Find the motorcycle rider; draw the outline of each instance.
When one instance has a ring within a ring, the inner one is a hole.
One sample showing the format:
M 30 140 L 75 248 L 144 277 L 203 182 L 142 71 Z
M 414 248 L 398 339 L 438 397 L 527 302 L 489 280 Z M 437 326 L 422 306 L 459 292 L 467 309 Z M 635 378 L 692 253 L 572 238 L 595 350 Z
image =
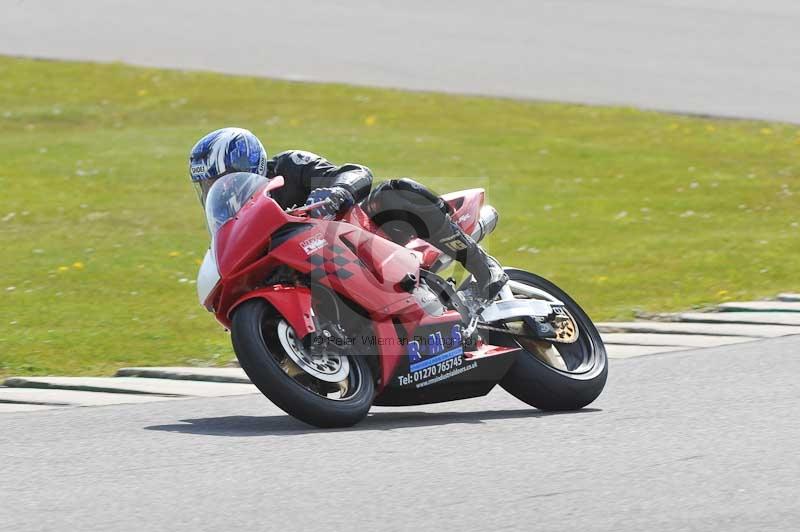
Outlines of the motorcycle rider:
M 285 151 L 269 159 L 263 145 L 255 135 L 246 129 L 228 127 L 211 132 L 200 139 L 191 150 L 189 160 L 191 179 L 203 204 L 211 186 L 219 177 L 232 172 L 251 172 L 270 178 L 280 175 L 284 177 L 285 186 L 272 192 L 273 199 L 284 209 L 300 205 L 320 204 L 309 212 L 311 216 L 322 219 L 332 219 L 358 202 L 370 218 L 394 241 L 402 245 L 415 237 L 422 238 L 463 265 L 475 277 L 480 299 L 493 300 L 508 279 L 500 264 L 490 256 L 450 218 L 451 210 L 444 200 L 419 183 L 407 178 L 390 180 L 380 183 L 370 192 L 373 175 L 366 166 L 350 163 L 338 166 L 315 154 L 299 150 Z

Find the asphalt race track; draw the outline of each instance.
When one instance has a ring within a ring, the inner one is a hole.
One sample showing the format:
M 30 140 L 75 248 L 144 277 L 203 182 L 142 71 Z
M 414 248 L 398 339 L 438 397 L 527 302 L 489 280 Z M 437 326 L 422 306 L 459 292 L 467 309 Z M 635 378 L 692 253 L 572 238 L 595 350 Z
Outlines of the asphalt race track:
M 593 407 L 573 413 L 547 414 L 526 407 L 500 390 L 485 398 L 433 406 L 377 409 L 363 424 L 349 430 L 319 431 L 288 418 L 257 394 L 232 398 L 172 400 L 165 402 L 0 415 L 0 530 L 19 532 L 34 530 L 351 530 L 581 530 L 586 531 L 799 530 L 800 418 L 797 414 L 800 336 L 701 350 L 612 361 L 609 386 Z
M 614 0 L 462 1 L 428 0 L 338 0 L 332 3 L 313 0 L 239 0 L 225 3 L 206 0 L 82 0 L 78 2 L 55 2 L 51 0 L 5 0 L 0 18 L 0 53 L 44 57 L 114 61 L 285 78 L 592 103 L 622 104 L 672 111 L 800 122 L 800 38 L 800 3 L 795 0 Z
M 348 430 L 320 431 L 289 418 L 260 395 L 185 400 L 0 414 L 0 531 L 257 530 L 563 530 L 567 531 L 800 530 L 800 414 L 800 335 L 699 350 L 612 360 L 608 388 L 596 403 L 579 412 L 548 414 L 527 407 L 499 389 L 485 398 L 438 405 L 393 409 L 377 407 L 363 424 Z M 0 54 L 99 60 L 297 79 L 578 102 L 620 104 L 673 111 L 800 122 L 800 1 L 673 0 L 405 1 L 240 0 L 228 3 L 205 0 L 84 0 L 77 2 L 6 0 L 0 8 Z

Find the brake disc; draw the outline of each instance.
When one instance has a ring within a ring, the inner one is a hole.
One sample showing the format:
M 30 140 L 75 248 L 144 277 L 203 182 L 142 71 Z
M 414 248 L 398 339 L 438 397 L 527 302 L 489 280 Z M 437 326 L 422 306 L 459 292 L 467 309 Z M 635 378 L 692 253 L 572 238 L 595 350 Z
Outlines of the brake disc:
M 579 329 L 574 319 L 568 311 L 563 307 L 554 307 L 555 316 L 552 323 L 556 332 L 556 338 L 559 343 L 573 343 L 577 341 L 579 336 Z
M 325 351 L 312 355 L 302 344 L 291 327 L 282 319 L 278 324 L 277 329 L 278 338 L 282 347 L 295 366 L 304 372 L 322 381 L 333 383 L 339 383 L 347 379 L 350 369 L 348 357 Z M 283 365 L 285 370 L 291 376 L 297 376 L 296 370 L 287 362 Z

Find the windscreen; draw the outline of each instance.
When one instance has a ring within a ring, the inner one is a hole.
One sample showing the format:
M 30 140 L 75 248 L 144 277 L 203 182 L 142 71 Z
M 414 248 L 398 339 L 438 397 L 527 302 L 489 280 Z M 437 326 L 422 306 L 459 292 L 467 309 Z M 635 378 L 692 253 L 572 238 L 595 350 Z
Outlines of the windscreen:
M 268 179 L 261 175 L 244 172 L 238 172 L 223 176 L 214 182 L 209 191 L 205 204 L 207 222 L 210 233 L 214 235 L 224 223 L 233 218 L 246 202 L 263 186 L 267 184 Z

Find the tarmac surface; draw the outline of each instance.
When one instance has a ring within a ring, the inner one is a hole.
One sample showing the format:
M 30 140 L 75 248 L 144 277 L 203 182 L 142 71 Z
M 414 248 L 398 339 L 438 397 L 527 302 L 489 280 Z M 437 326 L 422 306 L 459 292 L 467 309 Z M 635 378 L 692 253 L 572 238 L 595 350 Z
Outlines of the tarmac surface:
M 173 400 L 138 404 L 0 414 L 0 530 L 175 530 L 406 530 L 412 528 L 467 531 L 492 529 L 616 531 L 667 530 L 800 530 L 800 501 L 798 497 L 800 421 L 796 411 L 800 392 L 800 335 L 697 350 L 612 360 L 607 388 L 595 404 L 578 412 L 550 414 L 531 409 L 498 389 L 485 398 L 427 406 L 375 409 L 368 419 L 352 429 L 331 431 L 313 429 L 284 415 L 260 395 Z
M 799 336 L 793 336 L 611 361 L 608 388 L 591 407 L 575 413 L 548 414 L 531 409 L 498 389 L 485 398 L 437 405 L 392 409 L 377 407 L 365 422 L 349 430 L 318 431 L 289 418 L 259 395 L 171 400 L 112 406 L 39 410 L 40 404 L 0 416 L 0 530 L 113 530 L 383 529 L 498 530 L 799 530 L 800 427 Z M 659 0 L 458 2 L 409 0 L 405 2 L 341 0 L 334 2 L 246 0 L 225 4 L 207 0 L 50 2 L 43 0 L 8 0 L 0 17 L 0 54 L 107 61 L 304 80 L 589 103 L 630 105 L 670 111 L 800 122 L 800 38 L 800 4 L 794 0 Z
M 293 79 L 598 104 L 616 104 L 670 111 L 766 119 L 799 123 L 800 57 L 800 4 L 795 0 L 762 0 L 754 3 L 735 0 L 577 0 L 499 1 L 391 0 L 318 2 L 313 0 L 239 0 L 231 4 L 201 0 L 137 0 L 83 0 L 79 2 L 56 2 L 45 0 L 7 0 L 0 19 L 0 54 L 108 61 Z

